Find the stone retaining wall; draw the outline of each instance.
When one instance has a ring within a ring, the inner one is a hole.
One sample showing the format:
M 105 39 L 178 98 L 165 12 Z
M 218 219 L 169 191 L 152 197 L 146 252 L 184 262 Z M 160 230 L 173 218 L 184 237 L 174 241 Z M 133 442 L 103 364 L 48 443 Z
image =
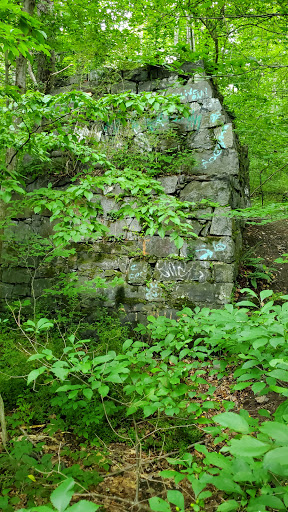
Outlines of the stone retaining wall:
M 119 307 L 128 320 L 144 320 L 147 314 L 163 314 L 171 316 L 184 305 L 220 307 L 230 301 L 241 249 L 241 231 L 239 223 L 225 216 L 229 209 L 247 206 L 248 196 L 248 154 L 239 146 L 230 117 L 223 107 L 221 97 L 210 80 L 197 72 L 197 66 L 187 62 L 182 68 L 181 74 L 177 75 L 160 67 L 150 67 L 122 73 L 121 81 L 108 86 L 108 91 L 116 93 L 130 90 L 137 93 L 148 91 L 182 95 L 182 101 L 189 104 L 191 114 L 187 119 L 160 115 L 154 118 L 130 122 L 125 129 L 117 125 L 109 126 L 91 124 L 90 128 L 76 128 L 79 138 L 96 137 L 103 150 L 125 152 L 127 147 L 132 155 L 144 156 L 154 151 L 160 154 L 173 156 L 174 163 L 178 162 L 173 174 L 164 172 L 158 178 L 167 194 L 191 202 L 209 199 L 220 205 L 215 207 L 201 205 L 199 209 L 189 214 L 187 218 L 198 238 L 188 237 L 179 251 L 167 235 L 163 239 L 158 236 L 144 237 L 141 232 L 141 227 L 135 218 L 112 221 L 108 212 L 117 208 L 116 197 L 119 193 L 118 186 L 107 189 L 106 195 L 95 194 L 93 201 L 101 203 L 103 210 L 103 220 L 110 228 L 110 237 L 105 241 L 78 243 L 76 255 L 67 260 L 65 272 L 77 272 L 81 282 L 99 275 L 109 280 L 116 276 L 123 278 L 125 284 L 106 290 L 99 290 L 99 294 L 106 297 L 106 305 L 112 308 Z M 24 298 L 31 295 L 31 263 L 28 272 L 26 267 L 2 268 L 2 299 Z M 47 237 L 51 232 L 49 216 L 24 215 L 14 220 L 14 232 L 34 232 Z M 63 264 L 55 262 L 49 267 L 43 267 L 33 276 L 33 289 L 37 296 L 57 280 L 57 276 L 63 269 Z M 99 73 L 95 72 L 88 75 L 86 82 L 80 77 L 82 89 L 93 93 L 99 86 Z M 77 79 L 70 79 L 70 85 L 55 89 L 54 94 L 77 86 Z M 30 185 L 30 190 L 41 185 L 39 180 Z M 89 308 L 93 310 L 93 298 L 88 298 Z

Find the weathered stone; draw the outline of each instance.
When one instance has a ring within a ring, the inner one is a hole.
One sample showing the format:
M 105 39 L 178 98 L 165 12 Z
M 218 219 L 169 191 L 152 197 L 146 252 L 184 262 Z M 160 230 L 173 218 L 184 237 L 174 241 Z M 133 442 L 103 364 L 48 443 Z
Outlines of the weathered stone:
M 218 293 L 220 293 L 221 284 L 203 283 L 183 283 L 176 285 L 173 291 L 173 299 L 175 302 L 181 302 L 185 305 L 185 300 L 188 300 L 192 302 L 196 303 L 200 301 L 207 303 L 207 304 L 216 302 L 216 298 Z
M 214 262 L 213 264 L 212 271 L 212 276 L 215 282 L 229 283 L 233 283 L 236 276 L 236 268 L 235 264 L 230 264 L 218 262 Z
M 211 279 L 211 274 L 210 267 L 208 262 L 191 261 L 175 260 L 158 260 L 155 267 L 154 275 L 154 279 L 161 281 L 195 281 L 204 282 Z
M 30 283 L 32 277 L 29 272 L 27 268 L 12 268 L 8 269 L 4 269 L 2 273 L 2 281 L 5 283 L 9 283 L 13 284 L 20 283 Z
M 204 129 L 198 131 L 191 132 L 187 135 L 186 142 L 186 146 L 190 149 L 211 149 L 215 146 L 215 142 L 214 142 L 211 137 L 211 133 L 208 129 Z
M 197 151 L 195 154 L 195 158 L 198 163 L 193 169 L 193 173 L 196 174 L 216 175 L 220 177 L 224 176 L 235 175 L 239 175 L 239 162 L 237 152 L 234 150 L 224 150 L 217 144 L 215 147 L 213 152 L 203 152 Z
M 128 299 L 129 303 L 131 301 L 135 301 L 135 303 L 137 303 L 142 300 L 146 300 L 145 293 L 146 295 L 146 287 L 144 286 L 138 286 L 126 284 L 125 285 L 121 287 L 119 295 L 119 302 L 125 304 L 125 300 Z
M 130 81 L 137 82 L 144 81 L 148 80 L 149 76 L 149 72 L 148 69 L 142 68 L 136 68 L 136 69 L 124 71 L 123 74 L 123 78 Z
M 211 128 L 215 127 L 222 126 L 224 125 L 226 120 L 224 115 L 222 114 L 220 110 L 219 111 L 215 111 L 207 113 L 202 114 L 201 125 L 201 129 L 207 128 Z
M 232 236 L 232 227 L 233 223 L 232 219 L 227 216 L 230 210 L 230 208 L 226 207 L 228 208 L 215 208 L 214 215 L 212 219 L 211 227 L 210 230 L 210 234 L 213 235 L 224 236 L 222 235 Z
M 194 202 L 196 203 L 201 201 L 203 199 L 209 199 L 218 203 L 223 206 L 229 203 L 231 196 L 231 191 L 229 186 L 227 182 L 219 180 L 215 180 L 213 181 L 205 181 L 207 182 L 195 181 L 191 182 L 180 192 L 180 196 L 182 200 Z
M 180 255 L 194 260 L 194 259 L 204 261 L 220 261 L 230 263 L 235 260 L 235 245 L 233 240 L 229 237 L 216 238 L 212 237 L 207 237 L 207 238 L 192 240 L 185 242 L 180 250 Z
M 201 112 L 196 111 L 187 117 L 175 118 L 171 121 L 181 132 L 187 132 L 196 131 L 200 129 L 201 124 L 202 120 L 202 116 Z
M 97 268 L 105 270 L 109 270 L 113 269 L 115 270 L 119 270 L 124 273 L 126 272 L 129 261 L 127 257 L 122 256 L 118 256 L 106 254 L 100 254 L 96 255 L 91 252 L 90 257 L 84 253 L 78 264 L 78 270 L 84 272 L 88 270 L 89 271 L 97 269 Z
M 156 256 L 160 258 L 166 257 L 170 255 L 178 255 L 178 250 L 175 245 L 173 241 L 172 241 L 167 237 L 161 238 L 156 236 L 152 236 L 148 238 L 144 238 L 139 244 L 143 252 L 143 255 L 152 256 Z
M 120 219 L 114 222 L 108 222 L 109 231 L 108 235 L 117 238 L 123 237 L 129 240 L 135 239 L 134 232 L 141 232 L 142 228 L 138 221 L 134 218 L 128 218 L 126 219 Z
M 232 283 L 224 283 L 222 284 L 221 284 L 219 289 L 217 290 L 216 295 L 216 302 L 218 302 L 220 304 L 226 304 L 230 302 L 231 300 L 234 284 Z
M 102 195 L 100 203 L 103 211 L 103 216 L 106 217 L 107 217 L 109 213 L 113 211 L 117 211 L 119 208 L 119 203 L 116 203 L 116 201 L 114 199 L 103 196 Z
M 37 297 L 41 296 L 46 289 L 49 289 L 54 285 L 52 284 L 56 282 L 51 279 L 47 278 L 37 278 L 39 279 L 35 279 L 33 284 L 35 296 Z
M 215 128 L 214 131 L 215 137 L 218 142 L 219 146 L 223 149 L 232 148 L 234 145 L 234 137 L 232 128 L 232 124 L 228 124 L 224 124 L 223 126 Z
M 0 284 L 0 298 L 3 299 L 8 299 L 12 298 L 13 294 L 14 286 L 13 284 L 1 283 Z
M 136 93 L 137 91 L 136 84 L 132 81 L 127 80 L 123 80 L 123 81 L 116 84 L 113 84 L 111 87 L 111 94 L 117 94 L 126 91 L 130 91 Z
M 139 260 L 133 259 L 132 259 L 129 266 L 127 280 L 128 283 L 134 285 L 138 285 L 145 284 L 148 278 L 148 274 L 150 269 L 150 267 L 147 262 Z
M 211 223 L 211 221 L 208 221 L 204 226 L 204 228 L 202 224 L 202 228 L 200 233 L 201 237 L 206 237 L 208 234 L 210 229 Z
M 145 290 L 145 298 L 147 301 L 154 302 L 161 302 L 165 301 L 165 297 L 163 287 L 162 289 L 160 285 L 157 281 L 153 281 L 146 285 Z
M 169 176 L 165 177 L 161 177 L 157 180 L 160 182 L 164 189 L 164 193 L 167 194 L 174 194 L 176 190 L 178 183 L 178 177 L 176 176 Z
M 203 109 L 207 110 L 210 112 L 215 112 L 219 111 L 221 114 L 222 108 L 222 106 L 218 98 L 206 98 L 208 99 L 204 99 L 202 105 Z
M 212 211 L 213 211 L 211 207 L 207 207 L 209 208 L 199 208 L 195 211 L 192 214 L 194 218 L 199 219 L 199 223 L 200 222 L 204 223 L 208 221 L 207 220 L 212 218 Z
M 181 96 L 181 100 L 183 103 L 190 102 L 202 102 L 203 100 L 213 96 L 212 88 L 208 81 L 202 81 L 190 84 L 183 87 L 172 87 L 167 90 L 167 94 L 176 94 Z
M 231 283 L 224 284 L 220 283 L 190 283 L 184 283 L 175 286 L 175 290 L 173 294 L 175 302 L 180 301 L 185 303 L 185 299 L 193 302 L 197 304 L 200 302 L 206 304 L 224 304 L 230 301 L 233 288 L 233 284 Z
M 203 225 L 199 222 L 198 221 L 193 219 L 194 220 L 187 219 L 186 222 L 188 224 L 192 227 L 193 233 L 195 233 L 197 236 L 203 228 Z M 193 237 L 193 236 L 192 232 L 191 234 L 185 235 L 187 237 Z

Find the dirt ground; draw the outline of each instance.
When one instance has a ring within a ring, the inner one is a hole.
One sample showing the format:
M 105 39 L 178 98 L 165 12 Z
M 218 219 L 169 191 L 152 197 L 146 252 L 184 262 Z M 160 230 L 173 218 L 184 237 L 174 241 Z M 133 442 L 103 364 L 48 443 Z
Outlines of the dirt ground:
M 281 292 L 284 294 L 288 294 L 288 263 L 284 264 L 275 264 L 274 260 L 279 257 L 284 253 L 288 253 L 288 220 L 282 220 L 262 225 L 261 224 L 247 225 L 245 230 L 243 239 L 244 245 L 244 256 L 246 251 L 253 252 L 253 257 L 259 257 L 264 258 L 264 263 L 269 267 L 273 267 L 277 269 L 277 271 L 273 272 L 274 278 L 269 287 L 275 292 Z

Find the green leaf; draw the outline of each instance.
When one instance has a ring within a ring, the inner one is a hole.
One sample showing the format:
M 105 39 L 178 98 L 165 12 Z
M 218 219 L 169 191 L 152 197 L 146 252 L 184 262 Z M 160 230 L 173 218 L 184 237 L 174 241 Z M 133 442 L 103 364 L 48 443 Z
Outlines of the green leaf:
M 105 385 L 101 385 L 98 389 L 99 394 L 103 397 L 103 398 L 107 396 L 109 392 L 109 386 Z
M 149 505 L 152 511 L 159 512 L 171 512 L 171 509 L 169 504 L 162 499 L 158 497 L 153 497 L 149 499 Z
M 270 378 L 271 377 L 276 378 L 276 379 L 284 382 L 288 382 L 288 372 L 287 370 L 275 369 L 277 370 L 273 370 L 268 374 Z
M 67 509 L 67 511 L 72 512 L 93 512 L 99 509 L 101 507 L 100 506 L 89 501 L 85 500 L 82 500 L 74 504 Z
M 235 413 L 231 412 L 227 412 L 223 413 L 213 417 L 213 420 L 226 428 L 230 428 L 232 430 L 236 432 L 244 433 L 248 433 L 249 431 L 249 425 L 245 419 L 239 415 Z
M 267 383 L 261 382 L 257 382 L 253 384 L 251 390 L 252 388 L 253 393 L 255 394 L 260 392 L 265 388 L 266 384 Z
M 268 507 L 279 510 L 287 510 L 285 506 L 282 501 L 278 497 L 269 495 L 265 494 L 267 495 L 265 495 L 250 499 L 249 504 L 249 510 L 257 510 L 259 505 L 263 505 L 266 507 Z
M 260 299 L 262 303 L 266 298 L 271 296 L 272 294 L 273 296 L 273 291 L 271 290 L 262 290 L 260 293 Z
M 240 440 L 232 439 L 229 449 L 230 453 L 237 456 L 250 457 L 258 457 L 262 455 L 268 451 L 271 445 L 262 442 L 255 438 L 251 436 L 243 436 Z
M 288 447 L 281 447 L 270 451 L 266 453 L 263 459 L 263 467 L 268 470 L 278 475 L 288 477 Z
M 282 423 L 277 422 L 273 421 L 268 421 L 264 423 L 258 429 L 262 432 L 268 435 L 277 441 L 277 443 L 286 444 L 288 445 L 288 426 Z
M 167 493 L 167 498 L 169 502 L 178 507 L 179 507 L 179 509 L 184 511 L 185 507 L 184 498 L 183 494 L 179 491 L 175 490 L 168 490 Z
M 217 511 L 218 512 L 230 512 L 234 510 L 238 510 L 239 506 L 239 503 L 234 500 L 229 500 L 225 502 L 218 506 Z
M 84 388 L 83 390 L 83 394 L 88 400 L 92 400 L 91 399 L 93 396 L 93 392 L 91 388 Z
M 50 497 L 51 502 L 58 512 L 64 512 L 64 511 L 68 506 L 70 502 L 73 495 L 73 490 L 75 483 L 73 479 L 71 478 L 67 478 L 64 482 L 59 485 L 53 492 Z
M 33 381 L 37 379 L 39 375 L 43 374 L 46 370 L 46 368 L 45 366 L 31 371 L 28 376 L 27 381 L 28 386 L 32 381 Z

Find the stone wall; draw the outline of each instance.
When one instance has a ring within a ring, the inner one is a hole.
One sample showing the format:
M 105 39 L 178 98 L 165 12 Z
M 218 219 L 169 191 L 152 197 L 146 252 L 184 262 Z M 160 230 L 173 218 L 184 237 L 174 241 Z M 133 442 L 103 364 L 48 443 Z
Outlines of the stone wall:
M 96 192 L 92 201 L 101 203 L 103 210 L 103 221 L 111 228 L 108 240 L 78 243 L 76 255 L 68 259 L 64 271 L 78 273 L 80 282 L 91 279 L 97 275 L 110 279 L 117 276 L 123 278 L 125 284 L 106 290 L 99 290 L 99 294 L 106 297 L 105 304 L 112 308 L 118 307 L 128 320 L 143 320 L 149 314 L 162 314 L 171 316 L 184 305 L 220 307 L 230 301 L 241 249 L 241 231 L 240 224 L 224 215 L 231 209 L 246 206 L 248 198 L 248 154 L 239 146 L 230 117 L 223 107 L 221 97 L 211 81 L 197 69 L 198 65 L 186 63 L 178 75 L 160 67 L 148 67 L 122 73 L 119 83 L 105 84 L 108 92 L 116 93 L 130 90 L 139 94 L 144 91 L 180 94 L 183 102 L 189 104 L 190 116 L 186 118 L 171 117 L 160 115 L 153 118 L 130 122 L 125 129 L 116 125 L 110 126 L 91 124 L 90 129 L 76 128 L 79 138 L 94 137 L 100 142 L 101 147 L 113 156 L 113 152 L 129 149 L 133 155 L 144 156 L 156 150 L 160 154 L 173 156 L 174 163 L 173 172 L 163 169 L 158 178 L 167 194 L 191 202 L 197 202 L 208 198 L 219 205 L 214 207 L 202 205 L 186 217 L 198 238 L 188 237 L 179 251 L 167 235 L 163 239 L 158 236 L 145 237 L 141 232 L 141 225 L 133 218 L 113 221 L 108 215 L 111 210 L 117 209 L 116 197 L 120 191 L 118 186 L 107 188 L 105 195 Z M 27 260 L 25 265 L 11 268 L 2 266 L 1 299 L 23 298 L 31 295 L 31 276 L 33 273 L 33 287 L 36 297 L 57 280 L 58 273 L 64 270 L 60 261 L 34 271 L 34 263 Z M 24 234 L 33 231 L 44 237 L 52 233 L 49 217 L 24 214 L 13 220 L 12 231 Z M 70 78 L 70 83 L 56 89 L 54 93 L 79 87 L 92 93 L 99 89 L 99 73 L 95 72 L 86 77 Z M 42 184 L 39 179 L 29 185 L 31 190 Z M 88 309 L 93 310 L 93 298 L 87 298 Z

